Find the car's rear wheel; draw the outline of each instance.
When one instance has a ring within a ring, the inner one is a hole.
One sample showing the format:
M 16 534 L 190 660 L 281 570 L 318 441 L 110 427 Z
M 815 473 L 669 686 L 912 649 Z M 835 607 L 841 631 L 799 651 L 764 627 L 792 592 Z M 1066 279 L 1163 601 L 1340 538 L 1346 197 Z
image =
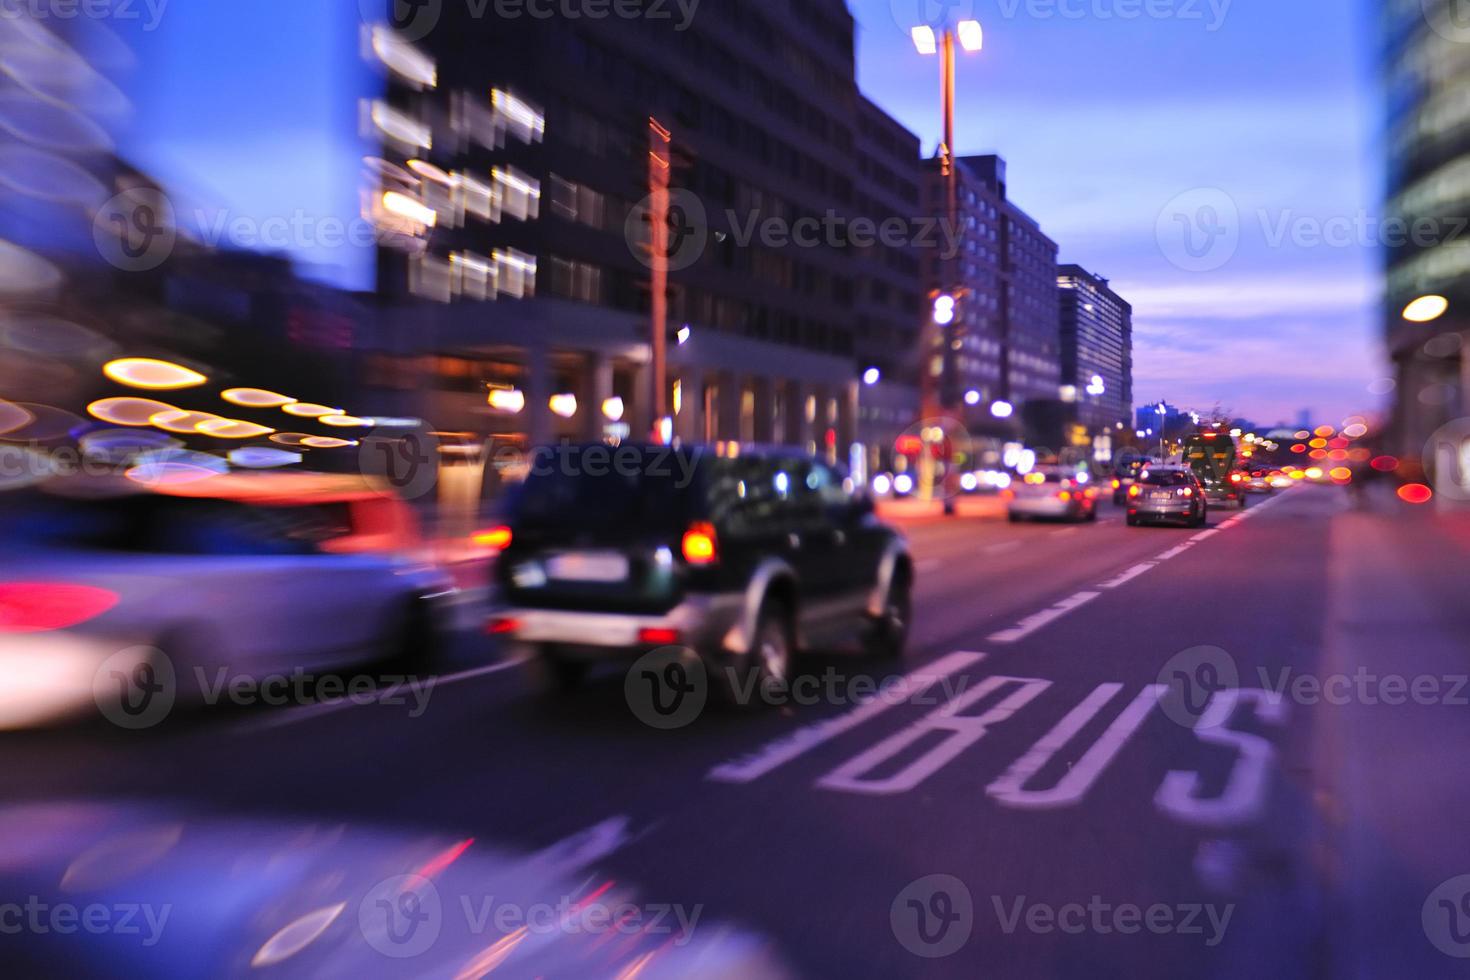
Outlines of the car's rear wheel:
M 783 603 L 768 599 L 761 610 L 744 663 L 731 669 L 727 683 L 721 686 L 721 692 L 727 700 L 741 708 L 751 709 L 766 703 L 761 693 L 769 687 L 778 689 L 789 684 L 792 660 L 795 644 L 791 613 Z
M 866 652 L 873 658 L 890 660 L 901 658 L 905 650 L 912 614 L 912 587 L 909 575 L 905 572 L 897 572 L 888 589 L 882 615 L 871 622 L 865 641 Z
M 1126 524 L 1131 527 L 1139 526 L 1140 522 L 1139 518 L 1136 515 L 1130 514 L 1126 518 Z

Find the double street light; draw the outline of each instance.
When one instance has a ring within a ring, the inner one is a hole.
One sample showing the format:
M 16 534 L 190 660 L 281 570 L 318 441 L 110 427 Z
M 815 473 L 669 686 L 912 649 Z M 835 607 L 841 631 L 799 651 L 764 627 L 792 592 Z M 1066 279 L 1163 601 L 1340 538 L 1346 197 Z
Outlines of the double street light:
M 984 35 L 979 21 L 965 20 L 953 26 L 920 25 L 911 29 L 911 36 L 920 55 L 940 55 L 943 128 L 943 142 L 940 147 L 941 173 L 946 183 L 946 217 L 950 228 L 958 228 L 958 192 L 954 150 L 956 44 L 970 54 L 981 50 Z M 935 302 L 929 330 L 923 331 L 920 356 L 920 383 L 924 417 L 934 417 L 950 407 L 946 402 L 953 385 L 954 345 L 951 340 L 956 319 L 955 304 L 962 292 L 957 255 L 947 258 L 942 278 L 944 284 Z M 931 369 L 934 327 L 941 328 L 940 394 L 937 400 L 934 394 L 934 373 Z M 933 463 L 926 452 L 921 460 L 921 489 L 924 497 L 932 498 L 934 481 Z

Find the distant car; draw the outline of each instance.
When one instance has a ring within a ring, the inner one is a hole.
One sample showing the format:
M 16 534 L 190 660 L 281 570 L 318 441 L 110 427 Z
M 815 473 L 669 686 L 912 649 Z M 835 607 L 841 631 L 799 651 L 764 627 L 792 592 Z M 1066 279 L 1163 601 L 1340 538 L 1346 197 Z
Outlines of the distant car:
M 682 647 L 702 660 L 718 681 L 787 681 L 795 653 L 856 636 L 873 656 L 899 657 L 909 629 L 913 567 L 904 538 L 876 518 L 871 500 L 835 469 L 796 450 L 742 450 L 736 459 L 694 446 L 557 446 L 556 462 L 535 467 L 511 502 L 497 577 L 506 607 L 486 627 L 526 654 L 536 686 L 552 690 L 572 688 L 597 664 L 628 662 L 663 647 Z
M 1011 489 L 1007 491 L 1008 507 L 1008 519 L 1013 523 L 1028 519 L 1044 518 L 1077 521 L 1096 521 L 1098 491 L 1085 473 L 1058 467 L 1037 467 L 1014 482 Z
M 1140 471 L 1155 462 L 1150 459 L 1144 458 L 1130 460 L 1118 466 L 1115 470 L 1111 484 L 1113 492 L 1113 504 L 1121 506 L 1126 503 L 1128 491 L 1135 482 Z
M 1271 473 L 1266 470 L 1252 470 L 1247 473 L 1242 483 L 1245 493 L 1271 495 L 1274 491 L 1274 487 L 1271 481 Z
M 1153 466 L 1143 471 L 1130 491 L 1127 506 L 1127 524 L 1134 527 L 1143 524 L 1178 523 L 1193 527 L 1204 526 L 1208 516 L 1208 504 L 1204 486 L 1192 470 L 1182 467 Z
M 98 667 L 112 655 L 135 649 L 142 661 L 167 656 L 179 699 L 188 704 L 221 669 L 236 678 L 335 670 L 360 664 L 426 664 L 438 646 L 451 585 L 417 553 L 418 533 L 412 513 L 399 498 L 348 478 L 253 474 L 217 477 L 151 492 L 134 487 L 98 496 L 14 495 L 0 508 L 0 534 L 6 542 L 5 561 L 0 566 L 0 656 L 25 660 L 30 649 L 61 649 Z M 90 686 L 81 691 L 45 691 L 60 706 L 73 694 L 84 704 L 93 698 Z

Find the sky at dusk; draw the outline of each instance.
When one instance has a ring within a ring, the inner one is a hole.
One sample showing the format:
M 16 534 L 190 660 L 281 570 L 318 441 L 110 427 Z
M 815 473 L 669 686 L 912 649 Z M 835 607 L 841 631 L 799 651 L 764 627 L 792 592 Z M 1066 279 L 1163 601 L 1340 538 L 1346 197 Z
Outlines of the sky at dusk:
M 1360 0 L 948 0 L 956 18 L 975 15 L 985 26 L 985 51 L 960 59 L 958 143 L 960 154 L 999 152 L 1009 163 L 1009 194 L 1061 245 L 1061 258 L 1107 277 L 1135 309 L 1136 401 L 1164 398 L 1199 410 L 1220 404 L 1265 425 L 1294 419 L 1303 407 L 1329 421 L 1378 406 L 1366 386 L 1385 373 L 1378 349 L 1379 256 L 1371 240 L 1380 194 L 1373 22 Z M 357 0 L 254 0 L 249 4 L 170 4 L 160 30 L 131 36 L 140 57 L 139 116 L 148 126 L 130 149 L 177 194 L 183 224 L 216 222 L 219 207 L 243 215 L 356 215 L 356 98 L 372 84 L 358 55 Z M 859 80 L 865 93 L 920 136 L 931 154 L 939 129 L 937 58 L 919 56 L 905 31 L 928 0 L 848 0 L 858 24 Z M 368 286 L 371 252 L 306 247 L 295 255 L 333 282 Z M 1201 239 L 1206 224 L 1227 234 Z M 1167 16 L 1121 16 L 1151 10 Z M 1334 228 L 1346 237 L 1321 241 Z
M 1135 400 L 1141 403 L 1162 398 L 1200 409 L 1219 403 L 1264 425 L 1294 419 L 1303 407 L 1328 420 L 1379 406 L 1366 385 L 1385 374 L 1378 346 L 1380 256 L 1372 244 L 1380 197 L 1373 20 L 1355 0 L 1154 0 L 950 0 L 957 13 L 975 16 L 985 28 L 984 52 L 960 59 L 956 142 L 959 154 L 999 152 L 1008 162 L 1009 195 L 1061 246 L 1061 257 L 1106 277 L 1135 310 Z M 926 0 L 849 0 L 859 24 L 859 79 L 865 93 L 923 139 L 925 153 L 932 153 L 940 131 L 937 59 L 918 56 L 905 30 Z M 1185 250 L 1179 215 L 1198 217 L 1213 207 L 1214 227 L 1235 230 L 1209 242 L 1197 231 L 1192 243 L 1198 259 Z M 1141 8 L 1170 13 L 1164 18 L 1118 16 Z

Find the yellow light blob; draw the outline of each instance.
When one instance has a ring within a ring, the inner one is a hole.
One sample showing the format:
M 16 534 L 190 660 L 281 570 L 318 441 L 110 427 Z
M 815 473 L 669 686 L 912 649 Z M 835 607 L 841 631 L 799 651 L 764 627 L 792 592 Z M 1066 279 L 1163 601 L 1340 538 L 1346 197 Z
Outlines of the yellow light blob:
M 97 418 L 118 425 L 133 427 L 149 426 L 151 417 L 160 413 L 179 411 L 172 406 L 155 400 L 131 397 L 106 398 L 92 403 L 87 408 L 88 413 Z
M 365 419 L 347 415 L 329 415 L 320 417 L 318 421 L 324 424 L 335 427 L 368 427 L 373 424 Z
M 258 388 L 232 388 L 221 393 L 221 398 L 226 401 L 243 407 L 262 408 L 278 407 L 298 402 L 295 398 Z
M 304 403 L 296 402 L 282 406 L 282 410 L 292 416 L 308 418 L 316 418 L 326 416 L 338 416 L 344 414 L 343 410 L 313 403 Z
M 272 428 L 244 421 L 221 418 L 201 422 L 198 427 L 198 432 L 218 438 L 233 439 L 245 439 L 261 437 L 276 432 Z
M 205 375 L 177 364 L 150 358 L 123 358 L 108 362 L 103 368 L 104 374 L 117 383 L 136 388 L 154 390 L 170 390 L 192 387 L 205 383 L 208 379 Z
M 308 436 L 303 438 L 301 444 L 313 448 L 326 449 L 347 447 L 359 445 L 356 441 L 340 439 L 333 437 Z
M 155 413 L 148 422 L 161 430 L 178 434 L 198 434 L 200 425 L 208 421 L 219 420 L 220 417 L 211 413 L 190 411 L 178 409 Z

